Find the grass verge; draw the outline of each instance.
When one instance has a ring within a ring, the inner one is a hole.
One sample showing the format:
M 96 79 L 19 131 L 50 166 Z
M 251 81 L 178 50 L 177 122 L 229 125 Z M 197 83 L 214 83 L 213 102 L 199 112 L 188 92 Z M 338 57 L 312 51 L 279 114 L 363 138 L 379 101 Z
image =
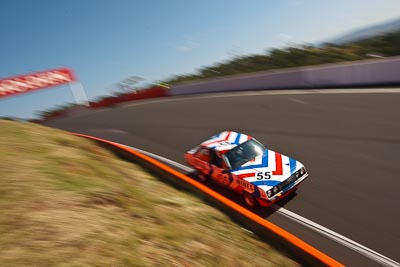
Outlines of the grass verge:
M 252 234 L 245 231 L 228 217 L 219 211 L 209 206 L 194 196 L 176 189 L 149 174 L 139 166 L 122 160 L 92 141 L 70 135 L 61 131 L 33 124 L 0 120 L 0 266 L 297 266 L 299 265 L 276 251 Z

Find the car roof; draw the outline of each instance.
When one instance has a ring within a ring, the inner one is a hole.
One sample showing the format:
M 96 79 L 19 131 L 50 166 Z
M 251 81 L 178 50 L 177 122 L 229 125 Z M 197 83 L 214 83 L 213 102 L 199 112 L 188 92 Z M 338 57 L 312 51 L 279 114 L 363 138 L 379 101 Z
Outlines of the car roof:
M 248 140 L 252 139 L 252 137 L 248 135 L 242 133 L 231 131 L 224 131 L 211 137 L 207 140 L 201 143 L 200 146 L 204 148 L 206 148 L 223 153 L 224 153 L 245 142 Z

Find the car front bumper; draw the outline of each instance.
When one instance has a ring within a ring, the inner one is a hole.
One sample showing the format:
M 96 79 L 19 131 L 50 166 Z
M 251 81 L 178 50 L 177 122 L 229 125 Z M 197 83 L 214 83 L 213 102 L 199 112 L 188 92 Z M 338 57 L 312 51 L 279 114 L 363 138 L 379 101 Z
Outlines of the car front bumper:
M 308 176 L 308 173 L 305 173 L 302 177 L 298 179 L 293 183 L 289 185 L 284 188 L 279 192 L 267 200 L 268 199 L 264 199 L 258 198 L 260 205 L 265 207 L 269 206 L 278 201 L 284 198 L 288 195 L 295 191 L 299 184 L 305 180 Z

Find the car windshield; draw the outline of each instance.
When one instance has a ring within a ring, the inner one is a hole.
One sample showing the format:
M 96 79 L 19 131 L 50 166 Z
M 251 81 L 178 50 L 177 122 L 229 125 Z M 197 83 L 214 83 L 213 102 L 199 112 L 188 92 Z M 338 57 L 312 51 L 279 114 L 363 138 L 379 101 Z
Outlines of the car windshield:
M 263 154 L 265 150 L 265 147 L 257 141 L 253 139 L 251 139 L 225 153 L 224 155 L 227 160 L 229 163 L 231 169 L 236 169 L 238 168 L 247 162 Z

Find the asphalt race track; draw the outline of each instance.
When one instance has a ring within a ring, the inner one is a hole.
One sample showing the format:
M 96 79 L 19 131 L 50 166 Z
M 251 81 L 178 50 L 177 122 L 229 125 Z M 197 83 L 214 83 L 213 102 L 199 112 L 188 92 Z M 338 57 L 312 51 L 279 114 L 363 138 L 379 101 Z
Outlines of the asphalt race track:
M 280 204 L 286 209 L 291 211 L 357 242 L 395 261 L 400 262 L 400 111 L 400 93 L 342 93 L 336 94 L 304 93 L 293 91 L 289 94 L 280 94 L 272 95 L 267 92 L 243 93 L 227 95 L 214 95 L 180 98 L 167 98 L 159 100 L 135 102 L 122 106 L 93 111 L 72 117 L 47 122 L 46 125 L 100 137 L 149 151 L 183 164 L 183 152 L 214 134 L 225 129 L 234 130 L 250 134 L 272 149 L 300 160 L 308 169 L 310 176 L 299 188 L 292 198 Z M 348 266 L 382 266 L 375 262 L 271 210 L 256 210 L 259 214 L 276 224 L 295 234 L 312 245 Z

